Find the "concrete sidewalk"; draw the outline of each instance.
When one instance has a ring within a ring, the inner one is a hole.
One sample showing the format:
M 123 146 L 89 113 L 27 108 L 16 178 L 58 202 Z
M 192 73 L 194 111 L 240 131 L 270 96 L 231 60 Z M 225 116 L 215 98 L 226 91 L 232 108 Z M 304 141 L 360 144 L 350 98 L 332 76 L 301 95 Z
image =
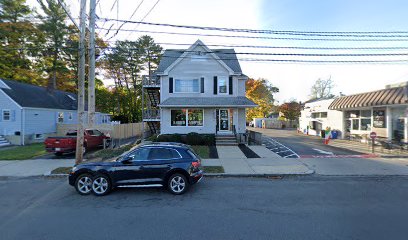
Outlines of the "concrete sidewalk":
M 0 176 L 5 177 L 22 177 L 39 176 L 43 176 L 49 174 L 53 170 L 59 167 L 70 167 L 74 165 L 75 159 L 36 159 L 34 160 L 22 160 L 4 161 L 0 161 Z
M 222 166 L 224 169 L 226 175 L 299 175 L 312 174 L 314 170 L 311 170 L 298 159 L 287 159 L 279 157 L 280 158 L 239 158 L 207 159 L 203 159 L 202 164 L 204 166 Z

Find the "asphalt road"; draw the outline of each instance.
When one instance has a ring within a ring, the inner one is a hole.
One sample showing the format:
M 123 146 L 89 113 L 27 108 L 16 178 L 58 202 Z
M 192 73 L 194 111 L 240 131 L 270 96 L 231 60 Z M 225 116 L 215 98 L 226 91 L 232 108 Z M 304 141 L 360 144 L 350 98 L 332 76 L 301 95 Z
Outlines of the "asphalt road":
M 17 239 L 150 239 L 323 239 L 405 239 L 408 235 L 407 221 L 408 211 L 408 178 L 398 177 L 391 178 L 301 177 L 279 179 L 251 178 L 207 178 L 185 195 L 174 196 L 161 189 L 120 189 L 105 197 L 80 196 L 66 183 L 66 179 L 57 178 L 51 179 L 40 178 L 0 180 L 0 240 Z
M 298 155 L 302 156 L 303 155 L 358 155 L 363 153 L 341 148 L 323 144 L 323 139 L 305 135 L 301 134 L 297 134 L 296 130 L 290 129 L 266 129 L 254 128 L 250 130 L 258 131 L 262 133 L 264 137 L 268 138 L 269 137 L 277 141 L 290 149 Z

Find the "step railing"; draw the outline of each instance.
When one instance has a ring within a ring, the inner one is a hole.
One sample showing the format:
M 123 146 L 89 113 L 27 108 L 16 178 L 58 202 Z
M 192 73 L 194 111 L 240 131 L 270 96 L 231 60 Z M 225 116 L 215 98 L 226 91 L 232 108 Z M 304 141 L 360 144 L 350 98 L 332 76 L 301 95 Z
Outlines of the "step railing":
M 146 120 L 160 120 L 160 110 L 158 109 L 146 109 L 148 110 L 143 110 L 143 119 Z
M 142 83 L 144 87 L 152 86 L 159 87 L 160 87 L 160 78 L 159 78 L 155 76 L 144 75 L 142 78 Z

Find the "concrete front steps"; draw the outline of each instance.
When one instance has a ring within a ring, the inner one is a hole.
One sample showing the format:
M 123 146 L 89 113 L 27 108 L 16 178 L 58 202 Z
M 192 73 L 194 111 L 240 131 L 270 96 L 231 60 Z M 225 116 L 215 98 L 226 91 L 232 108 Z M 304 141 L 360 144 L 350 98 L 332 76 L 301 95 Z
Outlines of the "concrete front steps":
M 8 139 L 6 139 L 2 136 L 0 134 L 0 147 L 12 145 L 6 140 Z
M 238 144 L 234 135 L 216 135 L 216 145 L 219 146 L 237 146 Z

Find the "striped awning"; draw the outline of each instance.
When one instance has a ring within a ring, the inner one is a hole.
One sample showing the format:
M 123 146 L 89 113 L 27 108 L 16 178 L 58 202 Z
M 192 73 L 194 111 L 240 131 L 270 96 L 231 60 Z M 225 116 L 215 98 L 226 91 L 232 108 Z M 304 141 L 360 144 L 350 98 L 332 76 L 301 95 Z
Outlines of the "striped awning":
M 392 88 L 389 88 L 376 91 L 358 94 L 347 96 L 341 97 L 336 99 L 330 104 L 329 109 L 336 110 L 349 109 L 353 108 L 366 107 L 380 106 L 402 104 L 407 104 L 408 100 L 407 91 L 408 91 L 407 87 L 396 87 Z

